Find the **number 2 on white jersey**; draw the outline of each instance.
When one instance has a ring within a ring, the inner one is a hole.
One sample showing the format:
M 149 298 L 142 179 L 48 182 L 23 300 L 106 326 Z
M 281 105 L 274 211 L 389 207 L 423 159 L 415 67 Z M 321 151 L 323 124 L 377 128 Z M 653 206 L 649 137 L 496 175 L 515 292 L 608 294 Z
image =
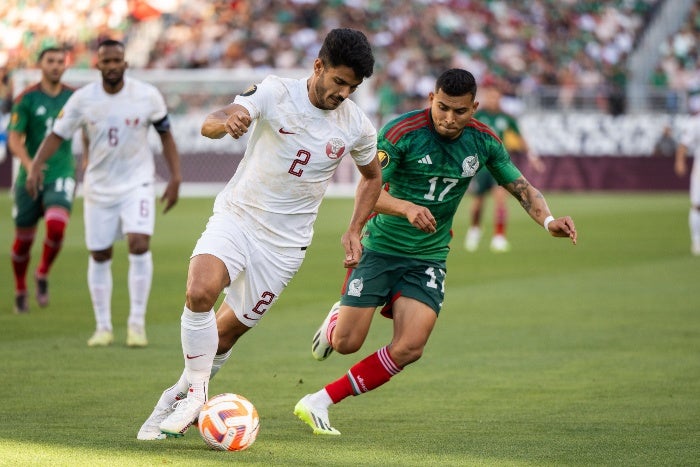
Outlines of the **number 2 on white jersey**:
M 311 155 L 309 151 L 303 150 L 299 150 L 297 153 L 296 158 L 291 165 L 288 171 L 289 173 L 298 177 L 301 177 L 303 170 L 302 168 L 297 168 L 297 164 L 302 166 L 307 165 L 310 160 Z

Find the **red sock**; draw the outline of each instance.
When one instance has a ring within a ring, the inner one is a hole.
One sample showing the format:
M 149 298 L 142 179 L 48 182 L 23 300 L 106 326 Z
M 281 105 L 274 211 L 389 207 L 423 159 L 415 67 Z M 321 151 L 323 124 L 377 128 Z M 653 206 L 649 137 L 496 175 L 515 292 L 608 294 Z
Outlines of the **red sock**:
M 25 292 L 27 288 L 26 285 L 26 273 L 30 258 L 31 247 L 35 236 L 36 227 L 28 228 L 16 228 L 15 240 L 12 247 L 11 256 L 15 282 L 15 288 L 16 292 Z
M 390 357 L 387 346 L 386 346 L 354 365 L 347 374 L 324 387 L 334 404 L 339 402 L 350 395 L 358 395 L 372 390 L 382 385 L 390 380 L 390 378 L 398 373 L 402 370 Z
M 41 261 L 37 269 L 37 275 L 44 278 L 48 273 L 51 266 L 61 248 L 67 223 L 69 216 L 68 212 L 63 208 L 55 207 L 51 207 L 45 212 L 46 233 L 46 237 L 44 241 Z
M 495 211 L 495 227 L 494 231 L 495 235 L 505 235 L 505 231 L 507 218 L 507 208 L 503 205 L 497 205 Z

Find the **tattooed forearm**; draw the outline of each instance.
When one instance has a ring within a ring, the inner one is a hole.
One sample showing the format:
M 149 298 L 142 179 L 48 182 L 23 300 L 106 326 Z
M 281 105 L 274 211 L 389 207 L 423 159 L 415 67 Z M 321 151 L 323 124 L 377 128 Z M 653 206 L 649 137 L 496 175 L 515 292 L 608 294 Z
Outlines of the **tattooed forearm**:
M 506 185 L 505 188 L 514 196 L 529 215 L 535 218 L 539 218 L 543 214 L 546 207 L 543 195 L 538 190 L 531 186 L 525 178 L 521 177 Z

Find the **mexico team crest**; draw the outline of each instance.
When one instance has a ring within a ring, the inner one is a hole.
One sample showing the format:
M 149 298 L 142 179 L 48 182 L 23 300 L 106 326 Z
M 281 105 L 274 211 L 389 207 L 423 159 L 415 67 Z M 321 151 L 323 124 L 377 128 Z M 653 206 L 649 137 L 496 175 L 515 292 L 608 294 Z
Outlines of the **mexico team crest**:
M 326 145 L 326 155 L 331 159 L 336 159 L 341 158 L 345 150 L 345 144 L 343 140 L 339 138 L 331 138 Z
M 348 285 L 347 295 L 358 297 L 360 298 L 363 287 L 363 280 L 362 278 L 358 278 L 351 281 Z
M 462 166 L 463 171 L 461 175 L 463 177 L 473 177 L 479 169 L 479 160 L 477 155 L 471 155 L 464 159 Z

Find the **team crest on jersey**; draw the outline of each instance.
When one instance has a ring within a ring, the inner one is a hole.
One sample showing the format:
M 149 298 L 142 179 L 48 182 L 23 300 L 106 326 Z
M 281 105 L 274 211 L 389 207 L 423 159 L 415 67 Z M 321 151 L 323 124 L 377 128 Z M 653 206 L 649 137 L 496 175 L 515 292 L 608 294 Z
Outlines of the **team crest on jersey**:
M 257 85 L 253 84 L 247 90 L 240 95 L 245 96 L 249 96 L 253 94 L 257 91 Z
M 38 116 L 42 116 L 46 114 L 47 112 L 47 108 L 42 105 L 37 108 L 35 115 Z
M 479 160 L 477 154 L 466 157 L 463 162 L 462 167 L 463 171 L 461 175 L 463 177 L 473 177 L 479 169 Z
M 341 158 L 345 150 L 345 144 L 343 140 L 339 138 L 331 138 L 326 145 L 326 152 L 327 156 L 331 159 L 336 159 Z
M 360 297 L 363 287 L 363 280 L 362 278 L 358 278 L 351 281 L 348 286 L 347 294 L 351 296 Z
M 388 166 L 389 162 L 390 162 L 390 158 L 389 154 L 382 150 L 379 150 L 377 153 L 378 161 L 379 159 L 380 167 L 383 169 Z
M 140 119 L 138 117 L 134 119 L 125 119 L 125 123 L 127 127 L 136 127 L 139 125 Z

